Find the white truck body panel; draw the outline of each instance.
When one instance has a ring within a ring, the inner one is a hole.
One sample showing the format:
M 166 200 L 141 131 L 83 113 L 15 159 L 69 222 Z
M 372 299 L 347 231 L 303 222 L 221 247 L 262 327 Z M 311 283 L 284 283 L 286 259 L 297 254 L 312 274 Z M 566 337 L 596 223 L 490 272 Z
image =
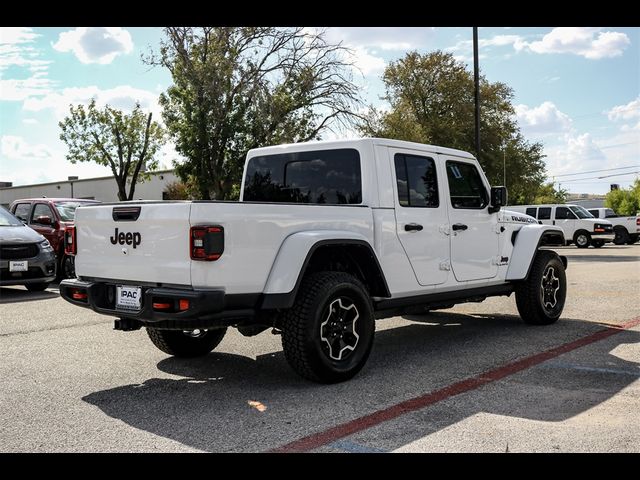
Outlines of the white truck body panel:
M 368 244 L 372 243 L 371 235 L 366 236 L 353 231 L 345 230 L 318 230 L 314 231 L 305 231 L 292 234 L 285 239 L 279 250 L 268 277 L 267 283 L 264 289 L 264 293 L 287 293 L 293 290 L 308 254 L 317 243 L 325 241 L 346 240 L 357 240 Z
M 78 242 L 76 260 L 76 272 L 78 276 L 109 279 L 116 279 L 129 282 L 158 283 L 181 285 L 191 285 L 189 248 L 188 221 L 192 204 L 188 202 L 174 203 L 134 202 L 143 206 L 137 221 L 114 221 L 112 217 L 113 205 L 108 206 L 103 204 L 79 207 L 76 211 L 76 225 Z M 136 232 L 141 235 L 142 243 L 134 248 L 132 244 L 120 243 L 113 244 L 110 239 L 114 236 L 117 227 L 119 233 L 129 233 Z M 129 205 L 124 203 L 118 205 Z

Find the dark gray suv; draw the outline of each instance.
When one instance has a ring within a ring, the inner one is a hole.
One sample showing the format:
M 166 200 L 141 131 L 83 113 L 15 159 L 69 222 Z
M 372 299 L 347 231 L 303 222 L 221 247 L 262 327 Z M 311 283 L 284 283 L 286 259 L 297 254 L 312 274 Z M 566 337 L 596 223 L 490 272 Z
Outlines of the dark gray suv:
M 54 250 L 48 241 L 44 237 L 25 225 L 13 215 L 0 206 L 0 286 L 9 285 L 24 285 L 29 291 L 43 291 L 56 277 L 56 260 Z

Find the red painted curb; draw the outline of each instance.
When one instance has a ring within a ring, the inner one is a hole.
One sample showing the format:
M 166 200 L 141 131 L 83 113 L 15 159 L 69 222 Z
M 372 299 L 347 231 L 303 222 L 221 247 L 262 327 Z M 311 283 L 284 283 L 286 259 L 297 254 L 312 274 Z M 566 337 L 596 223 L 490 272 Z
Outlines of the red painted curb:
M 294 441 L 268 451 L 274 453 L 297 452 L 306 452 L 317 448 L 358 432 L 449 398 L 456 395 L 473 390 L 563 354 L 609 337 L 640 324 L 640 316 L 616 327 L 609 327 L 584 337 L 548 350 L 480 374 L 426 394 L 399 403 L 326 430 Z

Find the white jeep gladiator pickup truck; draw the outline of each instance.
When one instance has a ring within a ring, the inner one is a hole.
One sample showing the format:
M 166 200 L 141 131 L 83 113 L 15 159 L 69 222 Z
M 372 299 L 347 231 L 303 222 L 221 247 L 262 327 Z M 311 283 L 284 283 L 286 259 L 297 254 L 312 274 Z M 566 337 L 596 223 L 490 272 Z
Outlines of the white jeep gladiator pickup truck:
M 192 357 L 209 354 L 221 341 L 228 327 L 234 327 L 247 337 L 269 329 L 281 334 L 285 358 L 297 373 L 310 380 L 328 383 L 348 380 L 363 367 L 372 349 L 376 319 L 422 312 L 514 293 L 522 320 L 539 326 L 557 321 L 563 309 L 566 295 L 566 258 L 540 246 L 565 244 L 561 228 L 541 224 L 529 216 L 500 209 L 506 202 L 506 188 L 490 186 L 475 157 L 463 151 L 402 141 L 369 138 L 354 140 L 312 142 L 259 148 L 247 152 L 240 202 L 214 201 L 141 201 L 78 207 L 75 227 L 66 231 L 68 251 L 76 255 L 77 279 L 61 281 L 60 295 L 72 304 L 116 317 L 114 329 L 127 331 L 145 327 L 153 344 L 170 355 Z
M 628 244 L 629 245 L 636 243 L 640 237 L 640 216 L 623 216 L 617 215 L 611 208 L 592 208 L 587 211 L 597 219 L 605 219 L 609 221 L 613 224 L 613 229 L 615 234 L 614 243 L 618 245 Z

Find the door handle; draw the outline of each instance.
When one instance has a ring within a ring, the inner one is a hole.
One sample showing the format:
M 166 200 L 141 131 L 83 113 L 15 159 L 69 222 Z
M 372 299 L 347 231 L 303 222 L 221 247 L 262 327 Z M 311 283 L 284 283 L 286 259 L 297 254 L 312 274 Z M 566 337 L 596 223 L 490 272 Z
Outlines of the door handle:
M 413 223 L 409 223 L 411 224 L 405 224 L 404 228 L 405 230 L 406 231 L 419 231 L 423 230 L 423 226 L 419 224 Z
M 460 223 L 457 223 L 451 226 L 454 231 L 465 230 L 469 227 L 468 226 Z

